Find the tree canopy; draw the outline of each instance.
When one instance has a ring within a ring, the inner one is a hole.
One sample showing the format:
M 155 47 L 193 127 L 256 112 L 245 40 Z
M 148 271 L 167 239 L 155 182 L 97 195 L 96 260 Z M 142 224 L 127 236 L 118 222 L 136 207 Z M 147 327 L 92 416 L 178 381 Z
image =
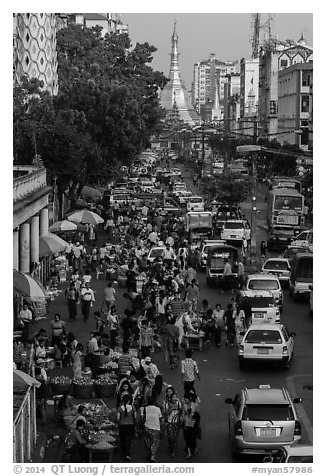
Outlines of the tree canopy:
M 159 103 L 158 90 L 166 85 L 167 79 L 161 72 L 153 70 L 150 64 L 156 48 L 147 43 L 137 44 L 132 48 L 128 35 L 108 34 L 102 37 L 100 27 L 84 28 L 78 25 L 71 25 L 57 32 L 59 91 L 57 97 L 41 91 L 41 84 L 36 80 L 31 81 L 25 80 L 14 91 L 14 160 L 18 163 L 31 163 L 35 154 L 40 154 L 50 176 L 56 176 L 58 185 L 62 190 L 69 188 L 71 193 L 78 193 L 84 184 L 105 183 L 122 164 L 129 165 L 135 156 L 149 145 L 149 137 L 158 131 L 164 113 Z
M 252 178 L 248 177 L 245 179 L 239 174 L 231 172 L 226 172 L 218 176 L 204 178 L 202 179 L 205 189 L 210 196 L 212 200 L 216 200 L 223 203 L 238 204 L 246 199 L 252 191 L 253 183 Z

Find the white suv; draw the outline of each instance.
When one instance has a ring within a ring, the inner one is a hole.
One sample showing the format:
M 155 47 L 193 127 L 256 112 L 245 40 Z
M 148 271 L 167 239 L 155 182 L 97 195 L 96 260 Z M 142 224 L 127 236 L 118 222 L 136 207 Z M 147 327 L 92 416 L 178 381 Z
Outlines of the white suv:
M 289 368 L 292 359 L 294 347 L 294 339 L 295 333 L 289 333 L 285 326 L 281 324 L 252 324 L 244 334 L 238 349 L 239 365 L 240 369 L 243 370 L 246 362 L 264 362 L 277 363 L 285 368 Z
M 227 220 L 225 223 L 221 232 L 221 239 L 225 240 L 229 242 L 240 241 L 241 243 L 244 237 L 246 240 L 250 240 L 251 236 L 251 232 L 250 227 L 247 221 L 243 220 Z
M 260 273 L 262 274 L 256 274 L 248 275 L 246 279 L 245 286 L 245 290 L 261 291 L 265 290 L 266 291 L 270 291 L 273 295 L 281 312 L 283 305 L 283 293 L 281 285 L 279 280 L 275 275 Z
M 269 323 L 280 323 L 280 311 L 275 299 L 271 291 L 265 291 L 241 290 L 237 296 L 236 301 L 240 307 L 245 302 L 250 305 L 251 309 L 251 320 L 252 324 Z

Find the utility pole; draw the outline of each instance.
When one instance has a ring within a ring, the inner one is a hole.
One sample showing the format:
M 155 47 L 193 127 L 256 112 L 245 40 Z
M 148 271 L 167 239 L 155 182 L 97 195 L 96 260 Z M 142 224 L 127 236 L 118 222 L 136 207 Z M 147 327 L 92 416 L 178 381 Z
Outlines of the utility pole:
M 255 267 L 257 260 L 257 208 L 256 204 L 257 192 L 257 171 L 256 164 L 257 152 L 253 150 L 252 159 L 252 167 L 253 187 L 252 196 L 251 219 L 251 244 L 250 248 L 251 260 L 251 264 Z M 256 116 L 254 118 L 253 141 L 255 146 L 257 145 L 258 131 L 258 124 Z

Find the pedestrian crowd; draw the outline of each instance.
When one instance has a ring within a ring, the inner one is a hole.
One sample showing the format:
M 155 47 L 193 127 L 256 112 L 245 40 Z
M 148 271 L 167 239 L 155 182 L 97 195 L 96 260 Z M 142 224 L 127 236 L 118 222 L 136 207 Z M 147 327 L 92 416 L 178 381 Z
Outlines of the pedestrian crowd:
M 50 335 L 43 329 L 25 341 L 32 349 L 37 370 L 35 376 L 46 383 L 46 373 L 41 365 L 48 355 L 46 350 L 50 347 L 55 362 L 63 366 L 72 366 L 75 378 L 80 377 L 84 366 L 90 367 L 94 379 L 99 375 L 102 355 L 109 355 L 112 350 L 122 349 L 118 362 L 119 384 L 117 389 L 116 418 L 119 428 L 120 453 L 123 459 L 130 462 L 132 440 L 135 436 L 143 437 L 147 459 L 155 463 L 161 439 L 166 435 L 170 457 L 175 457 L 178 439 L 182 431 L 184 437 L 186 458 L 191 459 L 197 452 L 197 440 L 201 438 L 200 400 L 195 389 L 195 379 L 200 377 L 198 366 L 192 355 L 189 337 L 203 336 L 204 344 L 220 347 L 226 331 L 225 345 L 233 346 L 240 342 L 240 333 L 248 327 L 248 313 L 231 300 L 225 312 L 219 303 L 213 309 L 206 300 L 200 301 L 200 290 L 192 254 L 187 246 L 187 237 L 183 218 L 161 214 L 155 206 L 151 207 L 144 203 L 141 207 L 113 205 L 106 218 L 104 227 L 108 235 L 108 241 L 100 246 L 95 246 L 95 233 L 92 229 L 90 247 L 80 242 L 69 242 L 67 256 L 71 271 L 65 295 L 68 314 L 68 322 L 56 313 L 51 324 Z M 183 396 L 178 395 L 174 388 L 163 381 L 162 372 L 152 360 L 155 351 L 163 350 L 166 362 L 171 370 L 180 366 L 184 390 Z M 85 347 L 69 329 L 69 322 L 89 322 L 91 313 L 95 329 Z M 84 459 L 85 427 L 90 423 L 78 417 L 73 435 L 80 457 Z M 123 314 L 117 311 L 120 305 L 115 287 L 117 283 L 125 288 L 124 297 L 128 302 Z M 103 278 L 106 283 L 102 296 L 94 292 L 92 282 Z M 20 315 L 21 323 L 27 329 L 31 320 L 28 309 L 25 305 Z M 45 425 L 44 398 L 43 386 L 38 400 L 42 402 L 42 417 Z M 136 349 L 140 367 L 135 368 L 131 349 Z M 225 273 L 226 281 L 231 267 L 226 260 Z M 180 355 L 181 348 L 185 353 L 185 358 L 181 360 Z

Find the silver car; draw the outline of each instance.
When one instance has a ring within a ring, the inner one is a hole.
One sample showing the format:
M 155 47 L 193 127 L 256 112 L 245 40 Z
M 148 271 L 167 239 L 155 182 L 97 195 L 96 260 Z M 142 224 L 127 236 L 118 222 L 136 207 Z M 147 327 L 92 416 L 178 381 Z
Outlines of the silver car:
M 272 388 L 268 385 L 260 385 L 259 387 L 250 389 L 246 388 L 242 389 L 234 398 L 228 398 L 224 401 L 229 405 L 228 421 L 230 446 L 233 454 L 264 454 L 269 455 L 272 451 L 276 451 L 285 445 L 291 445 L 295 443 L 299 443 L 301 439 L 301 425 L 298 419 L 294 403 L 300 403 L 302 399 L 296 398 L 292 399 L 287 389 L 283 388 Z

